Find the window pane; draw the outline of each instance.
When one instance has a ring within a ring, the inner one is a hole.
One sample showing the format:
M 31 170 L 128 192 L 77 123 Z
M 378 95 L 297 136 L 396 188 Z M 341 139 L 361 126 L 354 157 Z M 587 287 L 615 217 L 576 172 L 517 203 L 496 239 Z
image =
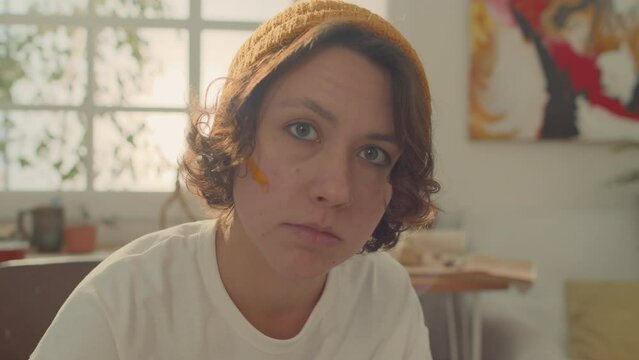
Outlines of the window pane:
M 86 33 L 85 29 L 61 26 L 55 27 L 41 27 L 26 25 L 16 25 L 14 26 L 0 26 L 0 39 L 6 43 L 7 47 L 0 51 L 0 67 L 2 71 L 0 75 L 0 102 L 12 102 L 18 104 L 40 104 L 79 105 L 84 98 L 87 81 L 86 70 Z
M 250 21 L 261 22 L 268 19 L 292 3 L 292 0 L 237 0 L 233 1 L 223 0 L 202 0 L 202 17 L 207 20 L 240 21 Z
M 7 12 L 11 14 L 23 14 L 32 13 L 44 15 L 70 15 L 86 13 L 87 11 L 88 0 L 66 0 L 62 1 L 40 0 L 2 0 L 0 3 L 0 12 Z
M 117 105 L 177 107 L 183 106 L 187 103 L 188 65 L 188 34 L 186 30 L 170 29 L 136 29 L 107 28 L 98 33 L 97 57 L 95 61 L 95 74 L 97 87 L 95 97 L 96 104 L 111 106 Z
M 201 68 L 200 73 L 201 95 L 201 101 L 203 101 L 208 85 L 214 82 L 213 86 L 209 90 L 207 104 L 211 104 L 211 98 L 215 98 L 216 93 L 223 81 L 217 80 L 227 75 L 228 68 L 236 52 L 246 39 L 250 36 L 251 32 L 247 31 L 215 30 L 207 30 L 202 32 L 201 39 Z
M 99 191 L 169 191 L 173 189 L 176 177 L 177 167 L 177 160 L 183 149 L 186 114 L 182 113 L 132 113 L 119 112 L 106 114 L 96 118 L 94 125 L 94 165 L 95 175 L 94 188 Z
M 7 190 L 21 191 L 86 190 L 86 170 L 84 161 L 87 153 L 84 138 L 86 122 L 77 112 L 12 111 L 0 113 L 0 126 L 5 143 L 5 150 L 2 154 L 5 165 L 3 182 Z
M 180 19 L 187 18 L 189 14 L 189 0 L 161 0 L 139 1 L 111 0 L 97 0 L 96 5 L 96 15 L 103 16 L 131 17 L 140 18 L 163 18 Z

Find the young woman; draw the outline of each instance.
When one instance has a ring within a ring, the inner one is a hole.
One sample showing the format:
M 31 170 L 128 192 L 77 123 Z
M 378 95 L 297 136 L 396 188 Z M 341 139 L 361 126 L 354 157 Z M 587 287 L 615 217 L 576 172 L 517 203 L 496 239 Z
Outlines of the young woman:
M 401 231 L 431 222 L 433 207 L 429 196 L 439 189 L 433 178 L 429 91 L 422 65 L 408 42 L 385 20 L 357 6 L 335 1 L 308 1 L 295 4 L 260 27 L 237 53 L 216 107 L 194 111 L 188 137 L 189 148 L 181 164 L 189 188 L 222 214 L 218 219 L 186 224 L 138 238 L 105 260 L 74 290 L 31 357 L 38 359 L 431 359 L 428 337 L 420 305 L 404 268 L 379 249 L 393 248 Z

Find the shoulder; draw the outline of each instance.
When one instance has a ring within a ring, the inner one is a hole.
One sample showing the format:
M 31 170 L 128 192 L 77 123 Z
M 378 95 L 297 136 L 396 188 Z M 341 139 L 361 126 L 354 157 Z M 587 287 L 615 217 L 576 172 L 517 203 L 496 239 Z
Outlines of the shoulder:
M 147 234 L 136 239 L 124 246 L 107 258 L 104 263 L 108 264 L 123 258 L 139 255 L 159 247 L 166 247 L 177 246 L 182 241 L 199 236 L 204 232 L 213 231 L 215 226 L 215 220 L 206 220 L 202 221 L 192 222 L 179 225 Z
M 166 314 L 192 314 L 197 314 L 206 290 L 201 279 L 213 269 L 215 222 L 210 220 L 182 225 L 145 235 L 133 241 L 114 253 L 94 269 L 74 290 L 61 308 L 36 353 L 41 354 L 72 352 L 83 355 L 71 356 L 55 356 L 55 358 L 81 359 L 97 349 L 100 358 L 118 359 L 118 352 L 123 349 L 134 351 L 150 339 L 138 334 L 152 324 L 157 334 L 168 331 Z M 68 340 L 82 338 L 85 345 L 79 347 L 77 342 Z M 187 293 L 191 296 L 180 296 Z
M 387 294 L 383 297 L 389 301 L 396 302 L 415 292 L 414 291 L 410 282 L 410 278 L 405 268 L 390 255 L 385 252 L 374 252 L 376 253 L 360 254 L 356 255 L 343 264 L 342 270 L 344 279 L 349 282 L 348 287 L 355 288 L 362 292 L 364 296 L 372 296 L 381 291 Z
M 377 252 L 373 253 L 367 253 L 355 255 L 345 263 L 345 270 L 349 272 L 355 272 L 360 276 L 365 272 L 370 279 L 381 282 L 389 282 L 394 283 L 408 281 L 409 277 L 405 268 L 387 252 Z
M 371 341 L 379 343 L 386 343 L 391 335 L 399 330 L 403 331 L 415 324 L 423 323 L 420 304 L 406 269 L 391 256 L 384 252 L 355 255 L 336 269 L 340 271 L 333 277 L 338 279 L 339 285 L 340 311 L 339 315 L 355 328 L 370 332 Z
M 82 282 L 79 287 L 93 287 L 97 290 L 110 290 L 127 287 L 134 288 L 138 285 L 147 289 L 161 286 L 167 277 L 178 277 L 185 274 L 191 270 L 197 271 L 197 259 L 214 248 L 215 221 L 210 220 L 184 224 L 145 235 L 133 241 L 115 252 L 97 266 Z
M 101 268 L 109 267 L 119 263 L 134 259 L 141 259 L 146 254 L 150 255 L 166 251 L 175 250 L 186 247 L 194 247 L 198 246 L 198 240 L 203 234 L 210 233 L 213 237 L 215 226 L 214 219 L 183 224 L 162 230 L 147 234 L 136 239 L 119 249 L 111 255 L 100 264 Z

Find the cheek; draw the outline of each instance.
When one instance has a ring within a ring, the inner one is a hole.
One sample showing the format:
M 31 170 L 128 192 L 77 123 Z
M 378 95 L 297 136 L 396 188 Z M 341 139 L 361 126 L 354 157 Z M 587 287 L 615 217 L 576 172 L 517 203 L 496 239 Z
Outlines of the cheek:
M 356 195 L 357 202 L 354 208 L 355 216 L 361 217 L 361 222 L 367 224 L 367 227 L 371 229 L 371 233 L 377 225 L 384 213 L 392 197 L 392 186 L 386 182 L 373 184 L 368 184 L 360 187 L 361 191 Z
M 235 179 L 234 194 L 238 200 L 243 200 L 242 203 L 246 203 L 253 208 L 252 212 L 257 212 L 258 208 L 261 212 L 270 213 L 288 207 L 291 199 L 299 189 L 300 169 L 286 164 L 282 159 L 276 159 L 271 156 L 263 156 L 256 155 L 252 164 L 248 164 L 246 175 Z
M 257 183 L 266 191 L 268 192 L 270 186 L 270 182 L 267 176 L 257 164 L 252 156 L 247 159 L 247 168 L 251 178 Z
M 253 216 L 260 216 L 260 213 L 265 211 L 264 207 L 268 205 L 275 192 L 274 186 L 278 181 L 277 172 L 272 171 L 272 166 L 264 161 L 259 155 L 255 154 L 247 158 L 246 162 L 240 165 L 234 180 L 233 193 L 236 207 L 243 213 L 249 213 Z
M 391 200 L 392 194 L 392 186 L 389 180 L 389 175 L 385 172 L 376 172 L 370 171 L 366 173 L 362 172 L 357 176 L 355 181 L 358 182 L 356 188 L 361 189 L 362 192 L 361 196 L 372 202 L 375 202 L 377 207 L 385 208 Z
M 233 195 L 236 211 L 244 218 L 254 218 L 260 213 L 259 204 L 260 206 L 262 196 L 264 196 L 265 191 L 264 187 L 258 184 L 249 173 L 243 174 L 235 177 L 233 187 Z

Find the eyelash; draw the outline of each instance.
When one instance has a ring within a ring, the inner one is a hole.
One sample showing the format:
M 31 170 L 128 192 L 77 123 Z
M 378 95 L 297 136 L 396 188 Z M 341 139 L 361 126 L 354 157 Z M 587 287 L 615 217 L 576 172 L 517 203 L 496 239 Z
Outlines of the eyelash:
M 307 141 L 318 141 L 319 139 L 319 135 L 316 129 L 310 124 L 306 122 L 303 122 L 299 121 L 294 123 L 293 123 L 286 126 L 290 134 L 299 139 Z M 296 131 L 300 125 L 302 125 L 306 126 L 315 134 L 315 138 L 313 139 L 308 139 L 296 133 Z
M 370 150 L 375 150 L 384 157 L 383 158 L 382 162 L 380 163 L 375 162 L 366 158 L 364 154 L 359 156 L 361 157 L 368 161 L 377 166 L 384 167 L 390 164 L 391 160 L 389 155 L 386 151 L 379 147 L 375 146 L 368 146 L 362 150 L 359 154 L 363 154 L 365 151 Z
M 390 156 L 385 150 L 377 146 L 373 145 L 368 145 L 358 153 L 358 156 L 376 166 L 384 167 L 390 164 L 391 161 Z M 308 141 L 319 142 L 319 135 L 316 129 L 310 123 L 299 121 L 288 125 L 287 124 L 286 128 L 290 134 L 296 138 L 304 141 Z M 381 163 L 370 160 L 363 153 L 369 150 L 375 150 L 384 157 Z M 311 133 L 315 134 L 314 139 L 308 139 L 303 136 L 298 134 L 296 130 L 300 130 L 299 126 L 307 126 Z

